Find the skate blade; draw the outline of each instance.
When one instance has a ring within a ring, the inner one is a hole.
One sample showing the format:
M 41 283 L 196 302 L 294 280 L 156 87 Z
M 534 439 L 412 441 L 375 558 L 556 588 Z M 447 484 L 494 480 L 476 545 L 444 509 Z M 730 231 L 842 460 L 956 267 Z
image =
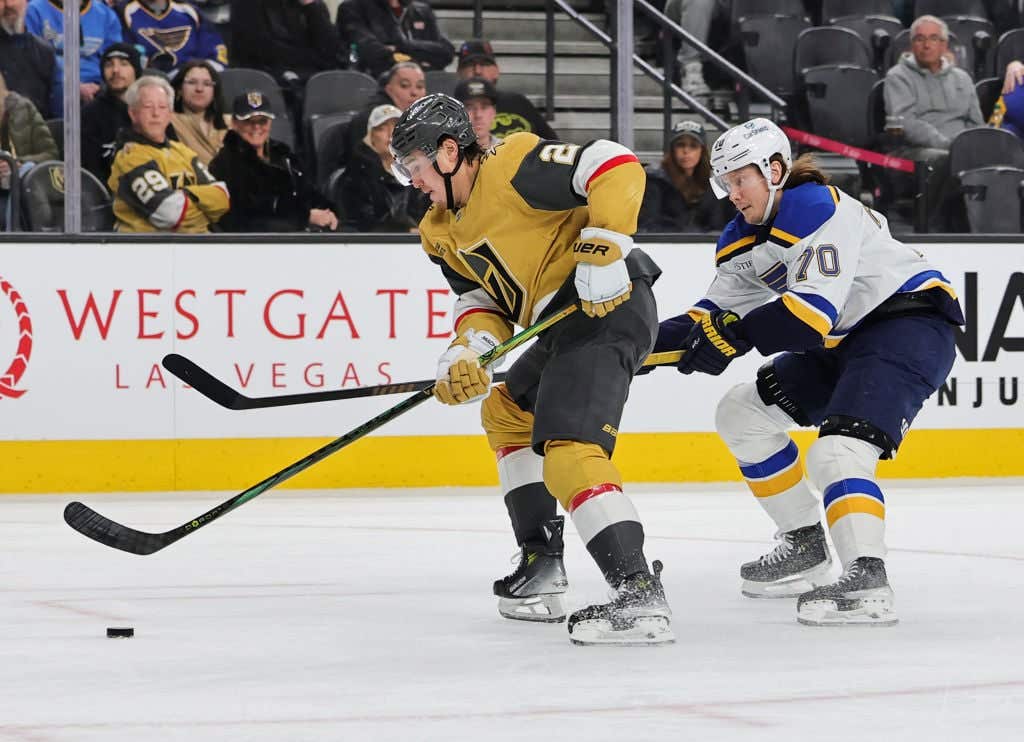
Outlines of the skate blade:
M 557 623 L 565 621 L 567 612 L 564 596 L 560 594 L 543 594 L 521 599 L 499 597 L 498 608 L 499 614 L 505 618 L 516 620 L 549 623 Z
M 859 607 L 840 611 L 833 600 L 823 600 L 805 603 L 798 612 L 797 620 L 800 624 L 810 626 L 871 626 L 884 627 L 897 625 L 899 620 L 890 600 L 863 600 Z
M 767 583 L 744 580 L 741 587 L 741 592 L 744 596 L 757 599 L 764 598 L 772 599 L 797 597 L 819 586 L 830 584 L 835 581 L 832 576 L 833 569 L 831 560 L 828 563 L 785 579 Z
M 574 625 L 570 634 L 570 639 L 573 644 L 581 646 L 609 645 L 614 646 L 652 646 L 672 644 L 676 641 L 667 617 L 657 617 L 636 618 L 629 629 L 615 630 L 609 621 L 601 619 L 582 621 Z

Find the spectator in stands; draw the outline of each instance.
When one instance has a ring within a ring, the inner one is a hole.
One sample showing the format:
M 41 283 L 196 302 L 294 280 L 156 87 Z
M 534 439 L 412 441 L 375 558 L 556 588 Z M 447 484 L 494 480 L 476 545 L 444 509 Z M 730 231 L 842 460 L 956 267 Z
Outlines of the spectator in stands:
M 401 62 L 394 65 L 383 75 L 379 78 L 380 88 L 370 100 L 364 110 L 354 116 L 348 125 L 348 132 L 345 138 L 344 148 L 335 167 L 345 167 L 365 135 L 370 112 L 378 106 L 385 104 L 393 105 L 403 112 L 416 100 L 426 95 L 425 75 L 421 67 L 416 62 Z
M 108 185 L 114 196 L 114 211 L 117 232 L 153 232 L 204 233 L 228 211 L 230 203 L 228 190 L 223 182 L 216 182 L 191 149 L 167 136 L 175 93 L 166 78 L 144 75 L 128 88 L 125 97 L 133 127 L 115 157 Z
M 932 213 L 931 224 L 937 228 L 953 228 L 948 217 L 957 211 L 956 205 L 962 201 L 952 198 L 956 190 L 950 180 L 948 168 L 948 147 L 954 136 L 965 129 L 983 125 L 979 103 L 971 77 L 948 59 L 948 26 L 936 16 L 922 15 L 911 24 L 911 51 L 902 55 L 898 63 L 887 72 L 884 97 L 887 118 L 902 123 L 904 145 L 894 153 L 905 158 L 931 163 L 932 172 L 928 180 L 926 198 Z
M 46 124 L 33 102 L 26 97 L 8 90 L 4 77 L 0 73 L 0 148 L 14 157 L 20 173 L 24 174 L 36 164 L 44 161 L 58 159 L 58 149 Z M 0 160 L 0 211 L 5 213 L 0 219 L 6 224 L 9 218 L 6 214 L 9 194 L 12 178 L 11 165 L 5 160 Z
M 124 98 L 126 91 L 141 75 L 140 55 L 134 46 L 122 42 L 111 45 L 104 52 L 101 60 L 104 84 L 99 94 L 82 109 L 81 117 L 82 129 L 81 139 L 82 153 L 82 166 L 97 177 L 103 184 L 107 182 L 118 146 L 119 133 L 131 127 L 131 120 Z
M 29 98 L 44 117 L 60 117 L 62 109 L 51 111 L 52 91 L 56 75 L 56 54 L 52 46 L 26 30 L 27 0 L 0 0 L 0 72 L 5 76 L 9 89 Z
M 717 199 L 710 187 L 710 155 L 703 126 L 695 121 L 683 120 L 674 125 L 668 147 L 658 167 L 647 167 L 647 181 L 639 218 L 639 232 L 719 232 L 736 213 L 729 201 Z
M 369 116 L 366 134 L 354 151 L 351 161 L 342 176 L 340 185 L 343 225 L 344 231 L 375 232 L 418 232 L 417 226 L 429 206 L 429 198 L 417 190 L 405 187 L 394 178 L 391 171 L 393 159 L 388 146 L 396 123 L 403 112 L 389 103 L 374 107 Z
M 511 91 L 499 89 L 496 106 L 497 112 L 495 123 L 492 132 L 495 136 L 503 138 L 512 133 L 522 131 L 533 132 L 543 139 L 557 139 L 557 135 L 533 105 L 524 95 Z M 490 42 L 482 39 L 474 39 L 463 42 L 458 51 L 458 76 L 463 79 L 476 78 L 483 78 L 499 88 L 500 69 Z
M 122 26 L 115 13 L 107 5 L 86 0 L 80 0 L 80 79 L 79 92 L 83 103 L 89 103 L 99 91 L 102 83 L 101 56 L 107 47 L 122 40 Z M 63 0 L 31 0 L 26 13 L 26 28 L 52 46 L 57 54 L 56 78 L 52 87 L 49 108 L 57 116 L 63 111 L 63 80 L 64 50 Z
M 207 167 L 220 150 L 228 130 L 224 114 L 221 109 L 221 84 L 218 70 L 207 60 L 194 59 L 183 66 L 172 84 L 176 93 L 172 123 L 173 130 L 180 141 L 197 153 L 201 162 Z
M 233 196 L 230 210 L 220 224 L 228 232 L 285 232 L 300 231 L 310 228 L 333 231 L 337 228 L 338 219 L 331 210 L 315 207 L 315 198 L 309 178 L 305 178 L 297 160 L 286 144 L 270 139 L 275 112 L 268 97 L 260 91 L 252 90 L 237 96 L 233 102 L 231 131 L 225 136 L 224 145 L 210 164 L 211 173 L 225 182 Z
M 415 61 L 425 70 L 444 69 L 453 59 L 455 47 L 442 35 L 433 11 L 429 4 L 420 0 L 345 0 L 338 8 L 337 22 L 340 38 L 350 46 L 354 43 L 359 67 L 374 76 L 380 75 L 398 62 Z
M 666 0 L 664 14 L 707 46 L 712 19 L 717 14 L 729 14 L 729 0 Z M 681 86 L 684 91 L 695 97 L 705 97 L 710 94 L 710 90 L 703 77 L 703 66 L 699 52 L 689 44 L 681 43 L 677 57 L 681 78 Z
M 305 83 L 315 72 L 344 67 L 337 31 L 322 0 L 231 0 L 231 62 L 233 66 L 261 69 L 270 73 L 287 87 L 294 88 Z
M 996 102 L 988 122 L 992 126 L 1008 130 L 1020 138 L 1024 138 L 1024 83 L 1024 64 L 1017 60 L 1013 60 L 1007 66 L 1004 79 L 1004 84 L 1000 96 Z
M 170 0 L 134 0 L 124 5 L 120 12 L 124 30 L 125 40 L 137 46 L 147 58 L 146 66 L 165 72 L 173 79 L 183 65 L 192 60 L 205 60 L 218 70 L 222 70 L 228 63 L 227 49 L 215 27 L 200 16 L 199 12 L 189 3 Z
M 462 80 L 455 86 L 454 97 L 462 103 L 466 109 L 477 137 L 477 142 L 482 149 L 486 150 L 501 143 L 502 139 L 493 135 L 492 130 L 497 114 L 497 92 L 495 87 L 484 78 L 471 78 L 467 80 Z

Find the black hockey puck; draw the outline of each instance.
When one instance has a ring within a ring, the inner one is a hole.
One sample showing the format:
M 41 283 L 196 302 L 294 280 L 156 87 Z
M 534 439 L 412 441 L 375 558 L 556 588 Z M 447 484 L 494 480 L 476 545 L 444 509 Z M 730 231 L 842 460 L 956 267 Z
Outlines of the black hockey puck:
M 134 636 L 134 628 L 128 627 L 108 627 L 106 630 L 106 636 L 109 638 L 130 638 Z

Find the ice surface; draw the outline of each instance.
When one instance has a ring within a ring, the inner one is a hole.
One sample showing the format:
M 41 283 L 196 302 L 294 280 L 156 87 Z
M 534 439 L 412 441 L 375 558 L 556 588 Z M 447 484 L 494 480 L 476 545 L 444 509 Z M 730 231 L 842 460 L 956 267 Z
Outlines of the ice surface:
M 1024 609 L 1021 483 L 946 482 L 885 485 L 891 553 L 887 562 L 902 624 L 894 628 L 810 628 L 797 625 L 794 601 L 749 600 L 739 594 L 738 566 L 770 546 L 772 526 L 741 485 L 630 487 L 648 531 L 647 556 L 662 559 L 678 644 L 660 648 L 574 647 L 563 625 L 525 624 L 498 617 L 490 581 L 508 571 L 507 556 L 514 550 L 501 497 L 493 490 L 273 492 L 155 555 L 141 558 L 102 547 L 69 530 L 60 517 L 68 496 L 1 497 L 0 507 L 0 741 L 30 742 L 378 740 L 790 740 L 1017 740 L 1024 729 Z M 228 497 L 225 493 L 83 496 L 98 511 L 137 528 L 165 531 Z M 602 580 L 571 528 L 566 539 L 572 606 L 606 598 Z M 106 639 L 107 626 L 134 626 L 134 639 Z

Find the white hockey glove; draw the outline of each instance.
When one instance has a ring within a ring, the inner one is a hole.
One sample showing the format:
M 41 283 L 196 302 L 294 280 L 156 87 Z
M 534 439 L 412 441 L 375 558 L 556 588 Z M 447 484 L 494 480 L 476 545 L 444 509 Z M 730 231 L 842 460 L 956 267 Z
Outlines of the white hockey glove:
M 478 361 L 479 356 L 499 345 L 497 338 L 489 332 L 470 329 L 452 345 L 448 349 L 439 359 L 434 390 L 435 397 L 445 404 L 452 405 L 481 400 L 489 394 L 493 371 L 488 367 L 481 367 Z
M 590 317 L 603 317 L 616 307 L 629 299 L 632 287 L 624 259 L 632 248 L 633 242 L 631 237 L 614 231 L 593 227 L 582 229 L 579 239 L 573 245 L 574 258 L 577 262 L 574 281 L 583 311 Z

